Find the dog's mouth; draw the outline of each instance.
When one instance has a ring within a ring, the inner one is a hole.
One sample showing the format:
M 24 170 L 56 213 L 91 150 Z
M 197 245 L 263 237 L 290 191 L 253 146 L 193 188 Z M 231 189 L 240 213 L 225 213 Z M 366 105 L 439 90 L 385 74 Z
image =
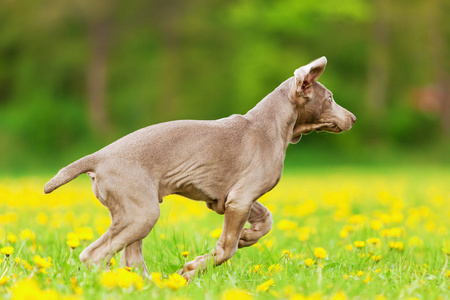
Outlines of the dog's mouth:
M 324 122 L 322 127 L 321 127 L 315 130 L 318 132 L 325 131 L 327 132 L 338 133 L 344 132 L 343 131 L 336 123 L 330 122 Z

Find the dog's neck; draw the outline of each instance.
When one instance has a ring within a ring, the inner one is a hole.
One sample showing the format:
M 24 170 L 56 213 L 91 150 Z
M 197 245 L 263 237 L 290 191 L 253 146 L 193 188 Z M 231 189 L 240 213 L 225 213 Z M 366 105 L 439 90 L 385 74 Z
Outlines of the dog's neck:
M 282 83 L 272 92 L 263 99 L 245 115 L 251 121 L 261 125 L 265 128 L 267 128 L 267 134 L 271 136 L 276 140 L 281 138 L 283 142 L 284 152 L 293 138 L 294 128 L 297 120 L 298 114 L 294 104 L 290 99 L 291 87 L 294 79 L 292 77 Z

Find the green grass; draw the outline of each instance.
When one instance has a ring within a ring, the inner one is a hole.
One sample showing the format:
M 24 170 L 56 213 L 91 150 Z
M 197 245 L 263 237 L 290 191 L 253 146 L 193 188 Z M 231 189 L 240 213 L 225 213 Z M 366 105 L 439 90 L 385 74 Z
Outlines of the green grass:
M 91 227 L 95 238 L 108 226 L 108 211 L 93 198 L 88 178 L 81 178 L 49 195 L 43 196 L 41 190 L 46 178 L 39 177 L 5 178 L 0 181 L 0 247 L 11 246 L 16 250 L 8 259 L 1 255 L 0 277 L 9 276 L 11 280 L 0 286 L 0 299 L 19 299 L 24 289 L 31 290 L 42 298 L 78 297 L 88 299 L 146 298 L 165 299 L 181 298 L 194 299 L 218 299 L 231 289 L 245 290 L 251 297 L 266 299 L 301 299 L 300 296 L 316 299 L 333 299 L 344 295 L 348 299 L 373 299 L 381 295 L 389 299 L 450 299 L 450 278 L 445 276 L 450 267 L 447 263 L 448 258 L 442 249 L 450 237 L 450 173 L 442 168 L 418 166 L 397 168 L 393 166 L 389 168 L 373 167 L 330 167 L 295 169 L 287 170 L 278 186 L 260 200 L 273 212 L 274 224 L 272 231 L 252 247 L 240 249 L 228 263 L 209 269 L 185 287 L 175 290 L 160 288 L 147 276 L 144 280 L 142 289 L 117 287 L 109 288 L 102 283 L 103 270 L 89 270 L 78 261 L 78 254 L 92 241 L 84 242 L 72 252 L 66 244 L 66 234 L 82 227 Z M 204 203 L 192 201 L 179 197 L 168 197 L 161 205 L 161 217 L 154 229 L 144 241 L 144 256 L 149 272 L 160 272 L 164 279 L 180 269 L 186 261 L 181 251 L 189 251 L 188 261 L 211 250 L 218 239 L 210 236 L 211 231 L 222 226 L 223 217 L 207 209 Z M 52 258 L 52 266 L 42 273 L 33 261 L 34 255 Z M 314 255 L 315 247 L 323 247 L 328 254 L 326 259 L 317 259 Z M 266 292 L 258 291 L 257 287 L 272 278 L 275 283 Z M 30 229 L 36 238 L 21 239 L 21 230 Z M 24 287 L 23 282 L 31 277 L 39 287 Z M 14 261 L 18 257 L 32 265 L 29 270 Z M 380 247 L 367 244 L 368 238 L 380 238 Z M 81 294 L 75 295 L 71 277 L 76 279 L 76 288 L 81 287 Z M 354 241 L 366 241 L 363 249 L 355 249 Z M 304 261 L 307 257 L 316 261 L 312 267 L 306 267 Z M 8 242 L 8 234 L 14 234 L 19 238 L 15 243 Z M 391 249 L 394 242 L 403 243 L 403 250 Z M 370 224 L 373 220 L 382 222 L 382 229 Z M 279 272 L 267 271 L 276 263 L 279 267 Z M 281 255 L 285 249 L 291 252 L 291 258 Z M 372 259 L 373 255 L 382 255 L 378 263 Z M 255 265 L 261 265 L 261 272 L 253 272 Z M 117 271 L 120 258 L 118 253 L 117 264 L 111 269 Z M 357 271 L 364 271 L 363 275 L 357 277 Z M 352 250 L 345 249 L 349 245 L 354 245 Z M 310 237 L 305 240 L 305 232 Z M 374 278 L 365 283 L 368 277 Z

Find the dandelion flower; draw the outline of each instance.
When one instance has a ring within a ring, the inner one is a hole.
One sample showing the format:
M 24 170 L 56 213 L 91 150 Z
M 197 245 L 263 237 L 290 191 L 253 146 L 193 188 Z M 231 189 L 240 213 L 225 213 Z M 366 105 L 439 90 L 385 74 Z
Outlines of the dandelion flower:
M 276 283 L 274 282 L 273 278 L 272 278 L 257 286 L 256 288 L 256 292 L 262 291 L 265 292 L 272 286 Z
M 40 257 L 39 255 L 35 255 L 33 258 L 33 260 L 37 266 L 44 269 L 49 268 L 52 266 L 51 260 L 44 258 Z
M 363 241 L 356 241 L 353 243 L 356 248 L 361 249 L 365 247 L 365 242 Z
M 173 274 L 168 277 L 168 278 L 163 281 L 165 286 L 173 290 L 177 290 L 187 285 L 187 280 L 183 277 L 180 275 L 176 273 Z
M 347 296 L 341 291 L 338 292 L 329 299 L 333 300 L 346 300 L 347 298 Z
M 67 245 L 71 248 L 73 249 L 77 248 L 80 244 L 80 242 L 78 238 L 72 238 L 74 239 L 70 239 L 66 241 Z
M 183 251 L 182 253 L 181 251 L 181 256 L 185 257 L 189 256 L 189 251 Z
M 377 246 L 381 244 L 381 240 L 378 238 L 369 238 L 367 241 L 368 244 L 371 244 Z
M 349 232 L 347 230 L 343 229 L 339 232 L 339 236 L 342 238 L 346 238 L 348 236 Z
M 116 261 L 114 257 L 112 257 L 109 263 L 110 266 L 113 267 L 116 265 Z
M 305 260 L 304 261 L 304 262 L 307 267 L 310 267 L 315 264 L 314 260 L 313 260 L 309 258 Z
M 0 279 L 0 286 L 5 285 L 10 279 L 10 277 L 9 276 L 5 276 L 1 278 Z
M 377 231 L 381 229 L 383 227 L 383 223 L 379 220 L 371 220 L 370 222 L 370 226 L 373 230 Z
M 14 244 L 18 240 L 17 236 L 11 233 L 10 232 L 7 236 L 7 239 L 9 243 Z
M 160 234 L 160 238 L 163 240 L 167 239 L 166 238 L 166 235 L 164 234 Z
M 450 278 L 450 270 L 448 270 L 445 275 L 446 277 Z
M 422 247 L 423 245 L 423 241 L 417 236 L 411 236 L 413 237 L 409 238 L 408 242 L 409 246 L 414 247 Z M 450 252 L 450 249 L 449 250 Z
M 49 219 L 47 215 L 43 213 L 39 213 L 37 216 L 37 222 L 42 225 L 43 225 L 47 224 Z
M 369 276 L 367 276 L 366 279 L 362 280 L 364 281 L 362 282 L 366 284 L 373 280 L 373 277 Z
M 10 255 L 14 253 L 14 248 L 10 246 L 6 247 L 4 247 L 0 249 L 0 252 L 4 254 L 8 257 Z
M 112 288 L 116 286 L 117 284 L 117 280 L 115 274 L 112 272 L 104 272 L 101 276 L 100 281 L 102 285 L 108 288 Z
M 36 239 L 36 237 L 34 233 L 29 229 L 24 229 L 26 230 L 22 230 L 20 234 L 20 238 L 23 240 L 28 240 L 35 241 Z
M 223 293 L 221 297 L 221 300 L 251 300 L 252 298 L 252 297 L 247 291 L 239 289 L 232 289 Z
M 254 265 L 250 268 L 249 273 L 249 274 L 256 273 L 261 274 L 259 275 L 263 275 L 263 273 L 262 269 L 263 265 Z
M 80 227 L 75 230 L 76 232 L 76 234 L 80 240 L 82 240 L 89 241 L 93 239 L 93 230 L 89 227 Z
M 370 258 L 375 262 L 377 262 L 381 260 L 382 256 L 380 255 L 374 255 Z
M 154 272 L 150 274 L 151 276 L 152 281 L 160 288 L 163 288 L 163 284 L 161 278 L 162 278 L 162 274 L 158 272 Z
M 353 250 L 353 246 L 350 244 L 349 244 L 345 246 L 345 249 L 348 251 L 352 251 Z
M 314 255 L 318 258 L 323 258 L 323 259 L 327 257 L 327 253 L 325 249 L 321 247 L 318 247 L 314 249 Z
M 222 232 L 222 228 L 218 228 L 216 229 L 212 231 L 211 230 L 210 236 L 213 238 L 219 238 L 221 236 Z
M 361 276 L 365 273 L 364 272 L 360 270 L 355 274 L 359 277 Z
M 282 257 L 288 259 L 292 259 L 293 255 L 292 254 L 289 250 L 283 250 L 282 253 Z
M 269 277 L 272 273 L 273 274 L 277 273 L 283 270 L 283 266 L 282 266 L 278 264 L 273 264 L 268 267 L 268 271 Z
M 289 231 L 290 230 L 295 230 L 297 227 L 297 223 L 289 220 L 280 220 L 282 221 L 278 222 L 278 229 L 283 230 Z

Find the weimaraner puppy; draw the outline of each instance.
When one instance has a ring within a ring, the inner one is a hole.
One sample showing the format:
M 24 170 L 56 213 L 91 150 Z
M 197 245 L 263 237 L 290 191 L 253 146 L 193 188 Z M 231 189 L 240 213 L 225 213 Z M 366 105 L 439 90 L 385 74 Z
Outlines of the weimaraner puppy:
M 219 265 L 231 258 L 239 248 L 252 245 L 269 232 L 272 225 L 272 217 L 270 211 L 256 200 L 272 189 L 280 181 L 286 150 L 290 143 L 297 143 L 303 134 L 308 134 L 314 130 L 339 133 L 350 129 L 356 119 L 354 115 L 336 103 L 331 92 L 317 81 L 327 65 L 326 57 L 322 57 L 294 71 L 294 76 L 285 81 L 244 115 L 236 115 L 213 121 L 187 120 L 167 122 L 146 127 L 130 134 L 94 153 L 77 160 L 61 170 L 44 186 L 44 192 L 49 193 L 83 173 L 87 173 L 91 179 L 93 191 L 98 200 L 109 209 L 112 221 L 110 229 L 80 254 L 80 260 L 87 265 L 106 265 L 118 251 L 124 250 L 121 261 L 124 266 L 138 267 L 147 272 L 142 252 L 142 239 L 146 237 L 155 225 L 160 215 L 159 204 L 167 194 L 177 194 L 193 199 L 205 201 L 207 206 L 219 214 L 224 214 L 223 231 L 213 251 L 185 264 L 179 273 L 188 280 L 206 269 L 208 259 L 213 259 L 213 265 Z M 243 228 L 248 221 L 252 228 Z

